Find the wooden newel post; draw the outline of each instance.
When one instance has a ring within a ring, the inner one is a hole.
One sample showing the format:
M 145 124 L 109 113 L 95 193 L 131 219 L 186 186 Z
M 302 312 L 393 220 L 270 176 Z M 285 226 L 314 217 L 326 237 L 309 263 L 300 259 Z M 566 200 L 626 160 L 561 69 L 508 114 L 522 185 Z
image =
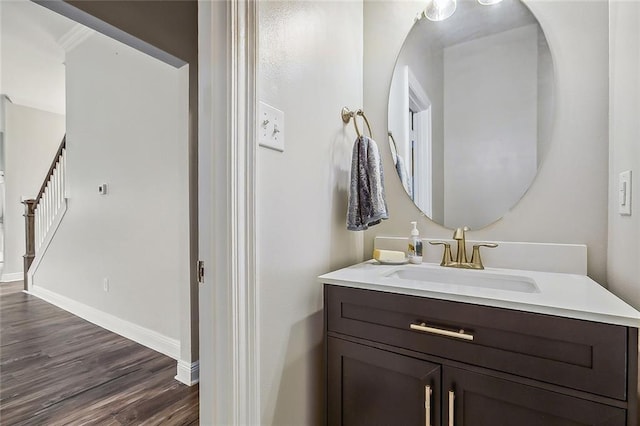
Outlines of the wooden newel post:
M 25 206 L 25 211 L 23 216 L 25 217 L 25 241 L 26 253 L 23 257 L 24 261 L 24 289 L 28 291 L 28 271 L 35 257 L 35 215 L 36 199 L 29 199 L 22 202 Z

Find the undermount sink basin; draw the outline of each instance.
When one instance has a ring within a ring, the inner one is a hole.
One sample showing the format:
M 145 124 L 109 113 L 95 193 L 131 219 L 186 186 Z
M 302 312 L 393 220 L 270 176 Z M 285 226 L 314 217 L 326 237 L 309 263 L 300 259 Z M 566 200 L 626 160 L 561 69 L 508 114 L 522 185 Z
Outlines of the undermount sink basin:
M 534 280 L 528 277 L 514 275 L 496 274 L 484 271 L 468 270 L 450 268 L 416 267 L 410 266 L 397 269 L 385 275 L 386 278 L 453 285 L 528 293 L 539 293 L 540 291 Z

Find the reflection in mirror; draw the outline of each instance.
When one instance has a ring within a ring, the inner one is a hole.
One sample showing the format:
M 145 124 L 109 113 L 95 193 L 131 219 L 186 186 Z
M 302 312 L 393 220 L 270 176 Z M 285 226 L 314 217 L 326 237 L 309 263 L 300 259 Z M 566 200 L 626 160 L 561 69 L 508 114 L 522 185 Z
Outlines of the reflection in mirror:
M 398 56 L 390 88 L 388 112 L 389 140 L 393 159 L 404 189 L 418 207 L 435 222 L 450 229 L 466 225 L 476 230 L 499 219 L 516 204 L 530 186 L 548 149 L 553 111 L 553 64 L 550 51 L 542 29 L 529 9 L 518 0 L 505 0 L 498 4 L 483 6 L 475 0 L 461 0 L 453 16 L 444 21 L 434 22 L 424 19 L 418 20 L 410 31 Z

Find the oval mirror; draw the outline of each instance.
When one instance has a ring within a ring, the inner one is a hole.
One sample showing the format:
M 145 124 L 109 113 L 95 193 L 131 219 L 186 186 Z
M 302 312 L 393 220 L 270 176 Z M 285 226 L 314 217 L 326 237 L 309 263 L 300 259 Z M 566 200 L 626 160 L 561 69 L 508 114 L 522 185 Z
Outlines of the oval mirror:
M 476 230 L 498 220 L 517 203 L 529 188 L 548 149 L 554 106 L 554 74 L 552 57 L 544 34 L 535 17 L 520 0 L 507 0 L 491 5 L 483 5 L 475 0 L 458 0 L 455 14 L 443 21 L 435 22 L 425 18 L 417 20 L 407 37 L 398 56 L 390 88 L 388 111 L 389 142 L 396 169 L 406 191 L 419 209 L 435 222 L 449 228 L 468 226 Z

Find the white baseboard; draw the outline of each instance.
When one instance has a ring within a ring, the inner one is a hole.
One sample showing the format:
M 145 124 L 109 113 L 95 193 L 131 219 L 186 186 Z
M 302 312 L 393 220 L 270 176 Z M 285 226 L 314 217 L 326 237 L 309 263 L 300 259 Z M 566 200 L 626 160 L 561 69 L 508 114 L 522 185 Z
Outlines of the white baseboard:
M 175 379 L 189 386 L 196 385 L 199 381 L 199 360 L 192 363 L 182 360 L 178 360 L 177 365 L 177 374 L 175 377 Z
M 31 287 L 28 293 L 101 327 L 127 338 L 163 354 L 177 360 L 180 353 L 180 344 L 177 339 L 173 339 L 154 331 L 117 317 L 48 290 L 36 285 Z
M 18 272 L 14 273 L 3 273 L 0 278 L 0 282 L 4 283 L 11 282 L 19 281 L 23 280 L 24 276 L 25 275 L 21 272 Z

